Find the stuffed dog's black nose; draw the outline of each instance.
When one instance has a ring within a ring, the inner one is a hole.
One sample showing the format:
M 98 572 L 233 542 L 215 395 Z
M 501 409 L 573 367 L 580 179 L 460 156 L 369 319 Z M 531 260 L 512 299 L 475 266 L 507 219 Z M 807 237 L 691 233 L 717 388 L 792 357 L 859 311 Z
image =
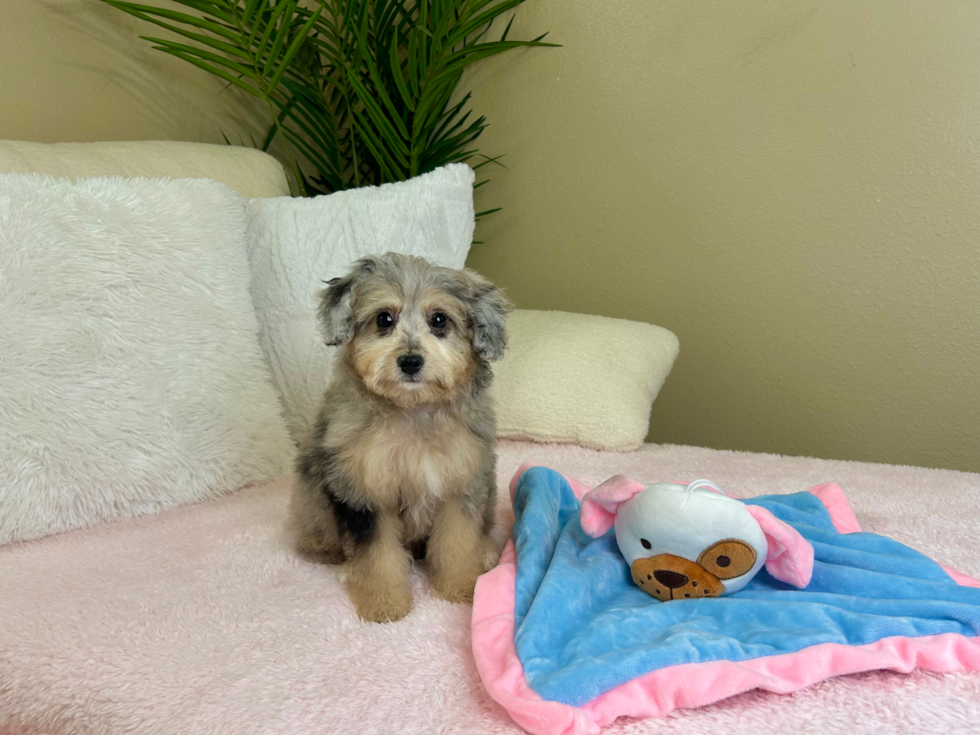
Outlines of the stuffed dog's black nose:
M 672 589 L 680 587 L 689 582 L 689 577 L 680 573 L 667 570 L 656 570 L 653 574 L 656 580 L 668 588 Z
M 402 355 L 397 359 L 397 363 L 401 371 L 408 376 L 412 376 L 418 373 L 422 368 L 424 364 L 424 360 L 422 356 L 416 353 L 407 353 Z

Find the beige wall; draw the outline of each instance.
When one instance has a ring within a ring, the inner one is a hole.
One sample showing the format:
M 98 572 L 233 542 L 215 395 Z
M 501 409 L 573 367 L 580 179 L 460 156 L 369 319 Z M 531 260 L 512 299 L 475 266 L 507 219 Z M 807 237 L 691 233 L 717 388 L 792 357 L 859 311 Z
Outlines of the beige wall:
M 492 124 L 481 144 L 487 153 L 505 153 L 506 170 L 495 170 L 477 205 L 505 209 L 480 225 L 470 264 L 505 285 L 521 307 L 577 310 L 648 321 L 670 328 L 680 337 L 681 355 L 654 407 L 650 440 L 723 448 L 980 470 L 980 43 L 980 4 L 957 2 L 711 2 L 614 0 L 599 3 L 529 0 L 514 27 L 526 36 L 547 30 L 565 48 L 494 59 L 467 79 Z
M 45 142 L 160 139 L 223 143 L 222 131 L 235 143 L 252 130 L 261 141 L 260 106 L 236 89 L 223 90 L 224 84 L 183 62 L 152 50 L 138 35 L 160 35 L 165 32 L 94 0 L 0 0 L 0 138 Z
M 468 79 L 492 125 L 481 142 L 485 152 L 508 154 L 477 203 L 506 209 L 480 225 L 471 264 L 504 284 L 522 307 L 568 309 L 650 321 L 676 331 L 682 353 L 654 408 L 651 441 L 980 470 L 980 46 L 976 42 L 980 4 L 956 2 L 701 2 L 529 0 L 514 26 L 529 33 L 550 30 L 564 50 L 512 54 L 490 62 Z M 254 105 L 199 71 L 151 50 L 135 36 L 151 29 L 94 0 L 6 0 L 0 34 L 0 137 L 42 141 L 174 138 L 214 142 L 260 128 Z

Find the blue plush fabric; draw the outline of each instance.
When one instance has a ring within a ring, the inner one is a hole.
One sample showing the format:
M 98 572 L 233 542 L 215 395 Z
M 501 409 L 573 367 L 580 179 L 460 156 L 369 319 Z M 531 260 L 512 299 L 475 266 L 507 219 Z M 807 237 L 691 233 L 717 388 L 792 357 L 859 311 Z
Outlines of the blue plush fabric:
M 815 548 L 815 563 L 811 584 L 801 591 L 775 580 L 762 569 L 744 590 L 724 597 L 660 602 L 635 586 L 611 531 L 598 540 L 586 536 L 579 523 L 579 502 L 563 477 L 550 469 L 535 467 L 522 474 L 514 498 L 517 569 L 515 597 L 515 647 L 530 687 L 543 698 L 578 706 L 623 683 L 663 667 L 724 659 L 735 661 L 794 652 L 824 642 L 859 645 L 894 636 L 921 636 L 945 633 L 980 636 L 980 589 L 958 586 L 935 562 L 894 540 L 869 533 L 838 534 L 823 503 L 810 493 L 759 497 L 746 502 L 762 506 L 798 530 Z

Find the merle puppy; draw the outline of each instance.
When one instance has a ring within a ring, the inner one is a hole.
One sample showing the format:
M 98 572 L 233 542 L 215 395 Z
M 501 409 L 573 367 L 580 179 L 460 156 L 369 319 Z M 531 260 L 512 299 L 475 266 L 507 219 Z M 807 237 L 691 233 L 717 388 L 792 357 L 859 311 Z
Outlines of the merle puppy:
M 297 461 L 298 478 L 291 503 L 291 520 L 300 549 L 325 561 L 345 563 L 345 585 L 362 619 L 380 622 L 398 620 L 412 609 L 409 577 L 413 554 L 426 557 L 434 593 L 453 602 L 471 601 L 476 578 L 496 561 L 497 552 L 488 535 L 493 522 L 495 495 L 495 418 L 488 389 L 493 375 L 488 363 L 501 357 L 506 345 L 506 316 L 512 307 L 500 289 L 474 272 L 434 266 L 421 258 L 391 253 L 358 261 L 349 275 L 332 280 L 321 296 L 319 315 L 327 345 L 343 345 L 315 427 Z

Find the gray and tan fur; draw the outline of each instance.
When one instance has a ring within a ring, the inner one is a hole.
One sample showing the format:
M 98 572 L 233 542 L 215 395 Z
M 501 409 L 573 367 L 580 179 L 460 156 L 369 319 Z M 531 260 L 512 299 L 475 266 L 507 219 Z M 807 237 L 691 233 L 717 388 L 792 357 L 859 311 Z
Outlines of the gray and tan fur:
M 488 390 L 492 375 L 488 362 L 501 358 L 506 345 L 506 315 L 512 307 L 498 287 L 474 272 L 435 266 L 420 258 L 390 253 L 359 260 L 349 275 L 331 281 L 321 295 L 319 315 L 326 343 L 343 346 L 315 428 L 297 460 L 298 479 L 291 504 L 291 519 L 301 550 L 325 561 L 346 563 L 345 577 L 348 593 L 362 619 L 380 622 L 399 619 L 410 611 L 412 599 L 408 581 L 413 555 L 426 557 L 434 593 L 453 602 L 471 601 L 476 578 L 496 560 L 490 536 L 495 504 L 495 419 Z

